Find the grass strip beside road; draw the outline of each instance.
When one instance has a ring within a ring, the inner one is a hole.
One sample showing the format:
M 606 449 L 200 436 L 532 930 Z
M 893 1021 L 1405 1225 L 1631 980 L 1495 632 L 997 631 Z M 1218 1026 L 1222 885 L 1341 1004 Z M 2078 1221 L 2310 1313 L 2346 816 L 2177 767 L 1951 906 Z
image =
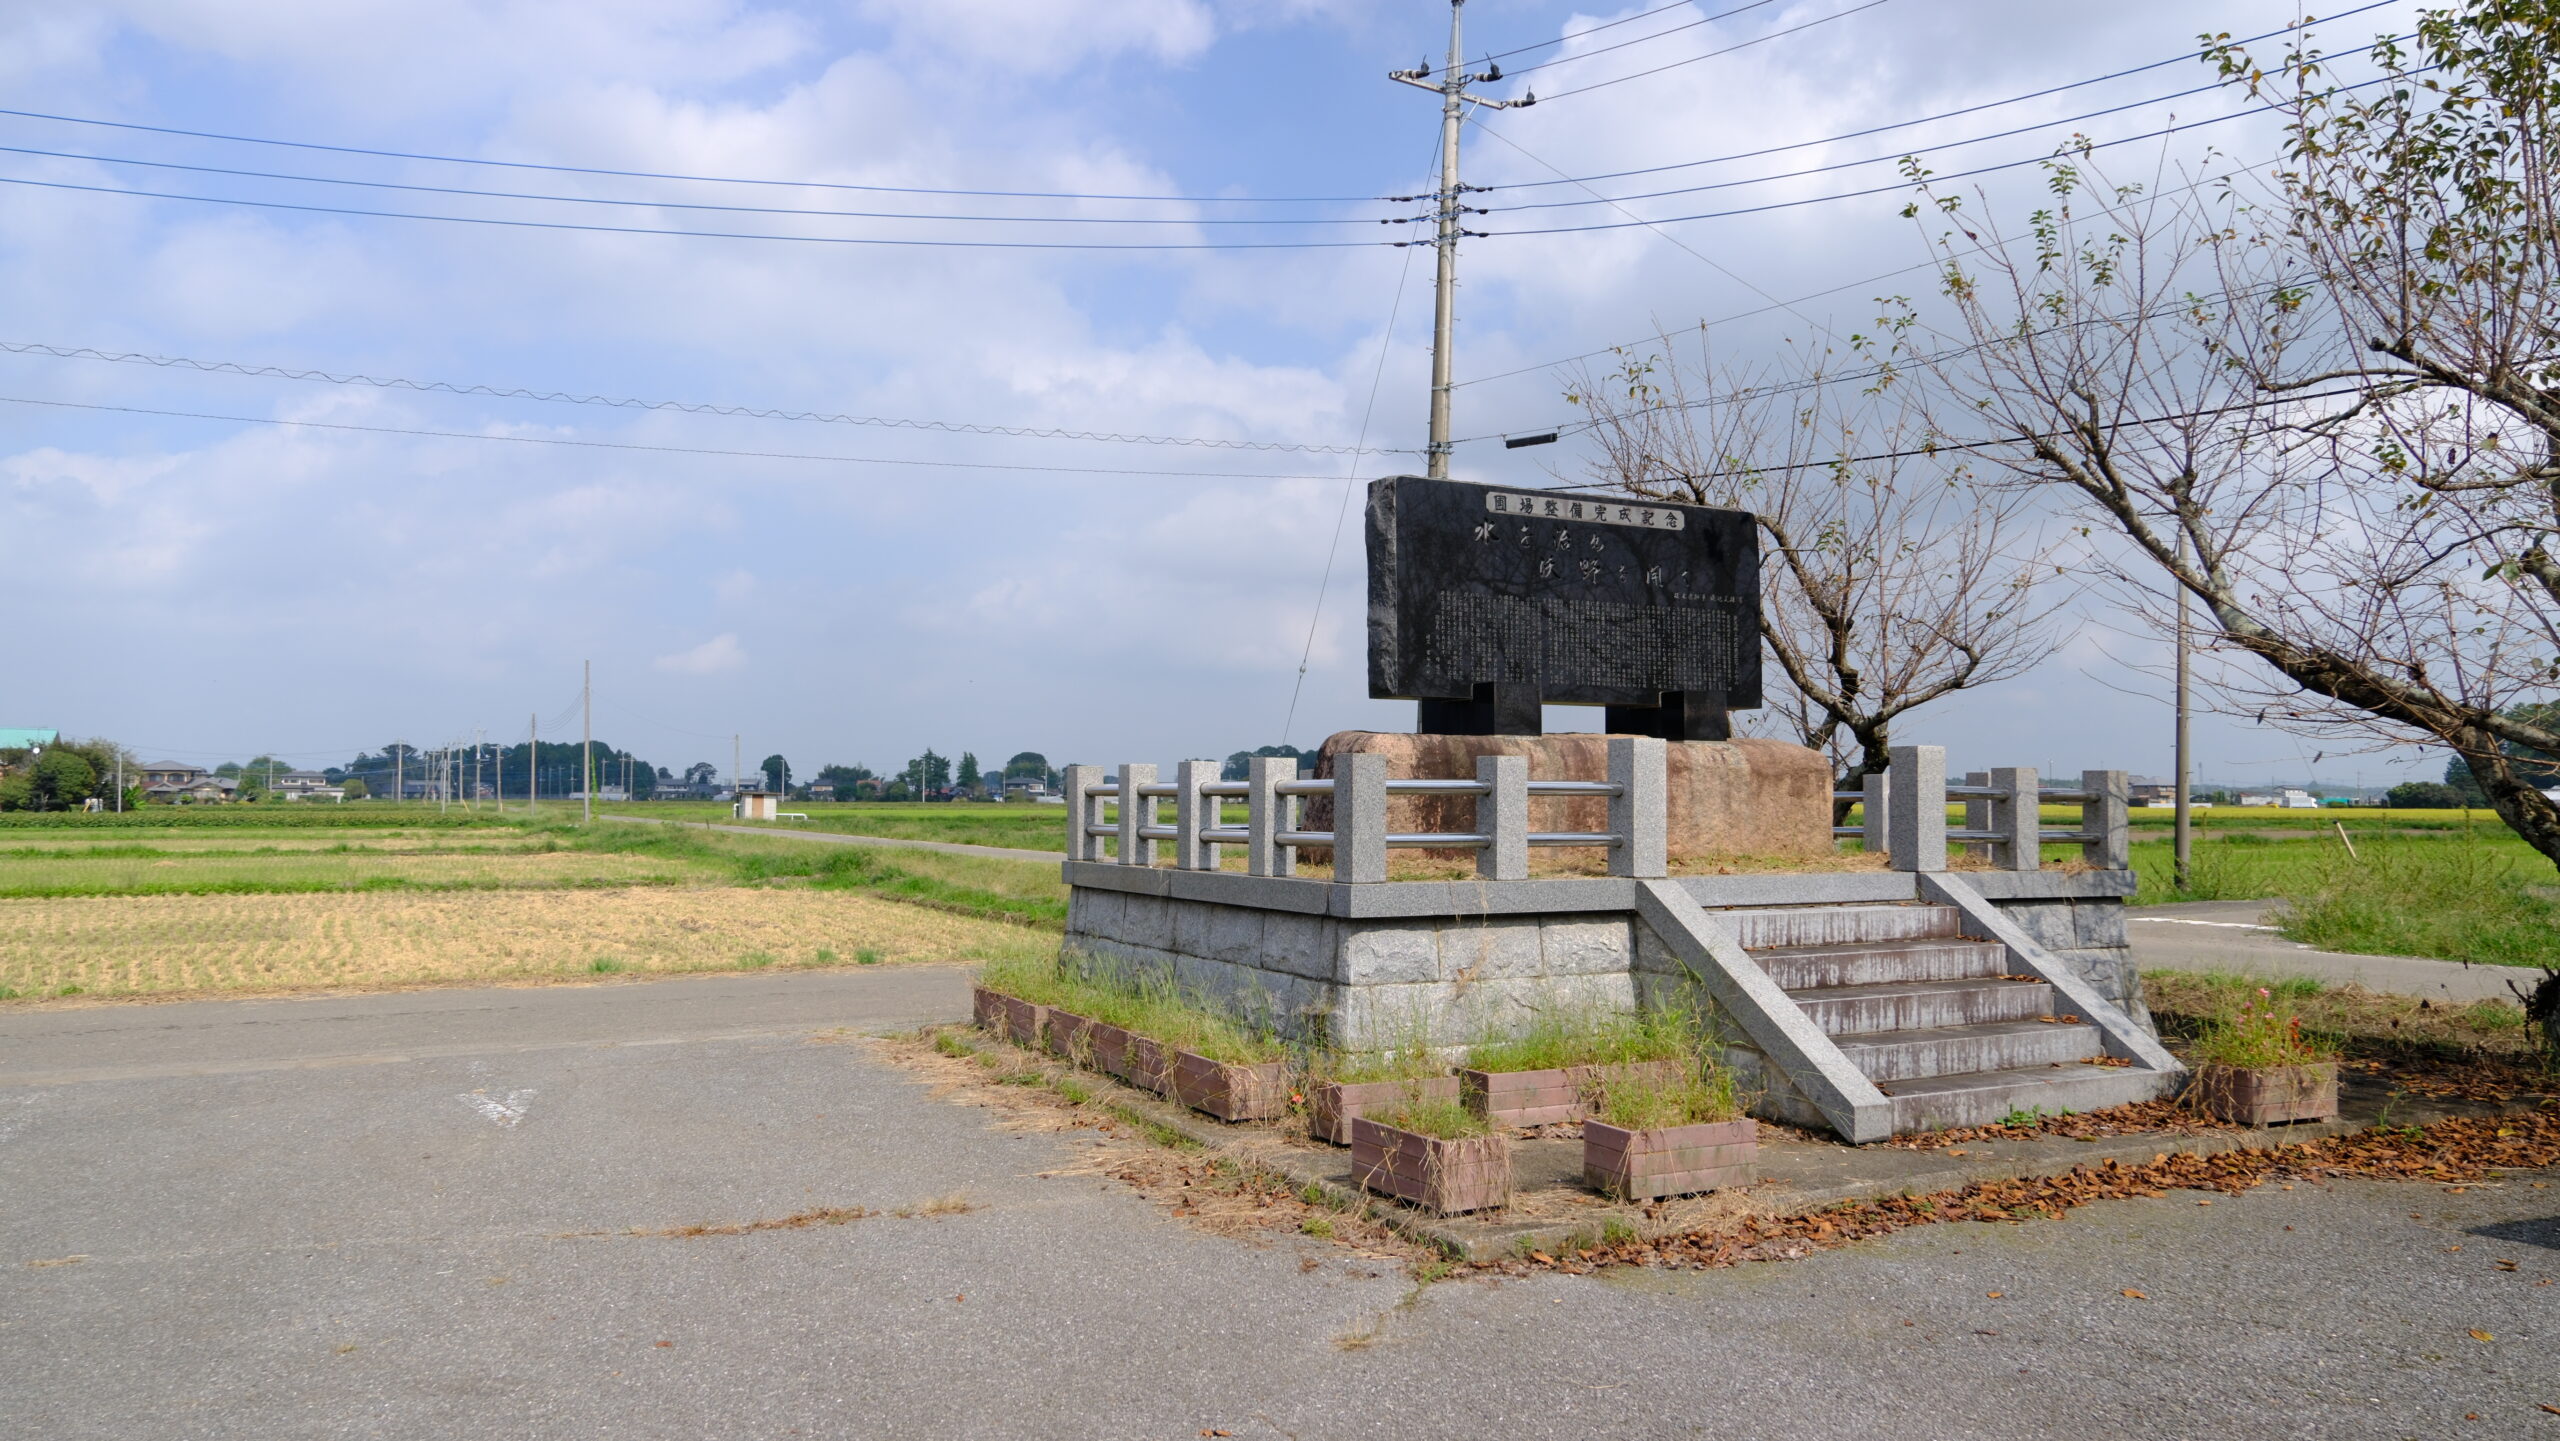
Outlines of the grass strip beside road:
M 697 862 L 722 868 L 735 884 L 804 883 L 819 888 L 859 891 L 974 917 L 1062 931 L 1065 927 L 1068 891 L 1053 864 L 918 850 L 811 844 L 785 836 L 763 837 L 655 825 L 602 823 L 573 832 L 579 845 L 590 850 Z

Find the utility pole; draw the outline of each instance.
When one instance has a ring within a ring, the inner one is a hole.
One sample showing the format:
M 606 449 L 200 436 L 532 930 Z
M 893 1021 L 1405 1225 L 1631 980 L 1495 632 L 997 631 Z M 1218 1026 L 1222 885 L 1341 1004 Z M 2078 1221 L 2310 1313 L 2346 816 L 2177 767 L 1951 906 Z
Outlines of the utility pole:
M 529 751 L 527 772 L 528 790 L 527 812 L 530 816 L 538 810 L 538 780 L 539 776 L 538 751 L 538 712 L 529 717 Z
M 733 733 L 733 762 L 732 783 L 733 795 L 740 787 L 742 776 L 742 751 L 741 738 L 737 733 Z
M 405 801 L 405 741 L 396 740 L 394 744 L 395 758 L 395 803 Z
M 583 662 L 582 693 L 582 823 L 591 824 L 593 811 L 594 771 L 592 760 L 592 661 Z
M 1469 191 L 1459 180 L 1460 132 L 1467 103 L 1499 110 L 1535 104 L 1533 91 L 1517 101 L 1494 100 L 1466 93 L 1469 83 L 1492 83 L 1503 78 L 1497 63 L 1478 75 L 1464 72 L 1461 38 L 1463 0 L 1451 0 L 1451 28 L 1446 64 L 1436 85 L 1427 61 L 1413 70 L 1389 71 L 1389 78 L 1442 96 L 1442 147 L 1440 185 L 1436 194 L 1435 238 L 1402 244 L 1433 244 L 1438 252 L 1427 476 L 1434 479 L 1447 479 L 1451 448 L 1451 422 L 1455 268 L 1459 238 L 1482 233 L 1463 229 L 1463 195 Z
M 2191 645 L 2189 619 L 2189 596 L 2183 584 L 2178 589 L 2175 629 L 2175 682 L 2173 888 L 2185 892 L 2191 882 L 2192 836 L 2190 723 Z M 2188 562 L 2188 539 L 2182 523 L 2177 539 L 2178 558 L 2182 571 Z

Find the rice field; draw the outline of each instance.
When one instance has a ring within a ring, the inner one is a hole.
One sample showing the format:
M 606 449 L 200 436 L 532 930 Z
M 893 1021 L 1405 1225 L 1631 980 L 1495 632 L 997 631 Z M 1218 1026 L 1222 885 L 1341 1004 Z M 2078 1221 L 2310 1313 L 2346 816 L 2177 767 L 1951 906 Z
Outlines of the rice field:
M 572 979 L 717 970 L 965 960 L 1054 949 L 1053 935 L 862 895 L 803 887 L 720 887 L 583 890 L 406 891 L 244 895 L 141 895 L 0 899 L 0 999 L 160 996 Z
M 204 895 L 225 892 L 293 893 L 298 891 L 554 889 L 566 886 L 669 886 L 700 878 L 699 868 L 650 856 L 594 855 L 575 851 L 522 854 L 275 854 L 163 856 L 155 858 L 117 856 L 24 862 L 0 860 L 0 896 Z

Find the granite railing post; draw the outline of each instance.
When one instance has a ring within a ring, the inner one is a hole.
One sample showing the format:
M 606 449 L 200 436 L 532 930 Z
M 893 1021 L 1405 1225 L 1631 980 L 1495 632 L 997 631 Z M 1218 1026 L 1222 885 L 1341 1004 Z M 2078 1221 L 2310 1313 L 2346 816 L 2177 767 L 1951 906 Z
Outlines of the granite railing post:
M 1248 872 L 1257 876 L 1287 876 L 1295 874 L 1295 849 L 1276 842 L 1277 834 L 1295 830 L 1298 798 L 1280 794 L 1277 787 L 1298 777 L 1298 760 L 1293 757 L 1257 757 L 1249 761 L 1248 833 Z
M 1902 746 L 1890 748 L 1887 774 L 1890 784 L 1888 846 L 1893 870 L 1909 872 L 1939 872 L 1947 869 L 1946 836 L 1945 749 L 1938 746 Z
M 1091 834 L 1089 827 L 1104 824 L 1104 804 L 1110 792 L 1103 786 L 1102 767 L 1090 765 L 1070 765 L 1063 771 L 1063 785 L 1067 806 L 1067 855 L 1073 861 L 1099 861 L 1107 859 L 1106 838 Z
M 1387 876 L 1387 760 L 1383 755 L 1349 754 L 1335 757 L 1332 858 L 1335 881 L 1362 883 L 1384 881 Z
M 1176 829 L 1179 833 L 1176 843 L 1175 865 L 1186 870 L 1218 870 L 1220 849 L 1216 843 L 1202 841 L 1200 831 L 1218 824 L 1221 803 L 1216 798 L 1202 795 L 1200 787 L 1220 780 L 1220 762 L 1196 758 L 1177 763 Z
M 1868 854 L 1884 855 L 1890 850 L 1888 823 L 1890 785 L 1888 772 L 1871 772 L 1863 778 L 1864 799 L 1862 803 L 1863 848 Z
M 1610 851 L 1608 870 L 1611 875 L 1653 880 L 1667 876 L 1667 742 L 1656 737 L 1614 737 L 1607 741 L 1608 781 L 1618 789 L 1609 804 L 1609 830 L 1621 839 Z
M 2004 793 L 1992 803 L 1991 827 L 2006 832 L 2007 839 L 1994 845 L 1992 853 L 1994 867 L 2011 871 L 2033 871 L 2041 868 L 2041 803 L 2038 772 L 2033 768 L 1996 768 L 1989 772 L 1989 784 Z
M 1489 837 L 1490 843 L 1478 853 L 1478 875 L 1491 880 L 1524 880 L 1528 878 L 1528 760 L 1525 756 L 1489 755 L 1477 759 L 1476 779 L 1487 787 L 1489 793 L 1476 799 L 1475 829 Z
M 2129 788 L 2127 772 L 2115 770 L 2094 770 L 2082 772 L 2082 788 L 2088 797 L 2082 809 L 2083 855 L 2088 864 L 2100 870 L 2129 870 Z
M 1140 796 L 1139 789 L 1156 783 L 1158 768 L 1155 764 L 1123 763 L 1119 769 L 1118 813 L 1119 851 L 1118 859 L 1121 864 L 1153 867 L 1156 861 L 1156 841 L 1140 836 L 1141 829 L 1153 826 L 1157 818 L 1156 798 Z

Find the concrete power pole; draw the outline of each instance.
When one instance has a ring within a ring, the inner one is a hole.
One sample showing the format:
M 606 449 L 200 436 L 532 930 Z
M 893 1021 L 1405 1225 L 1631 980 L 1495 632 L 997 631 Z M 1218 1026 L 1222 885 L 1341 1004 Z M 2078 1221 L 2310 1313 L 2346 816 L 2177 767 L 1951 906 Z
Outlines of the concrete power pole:
M 1465 187 L 1459 179 L 1460 139 L 1466 104 L 1495 109 L 1523 107 L 1536 103 L 1533 91 L 1517 101 L 1494 100 L 1466 93 L 1468 84 L 1501 80 L 1498 64 L 1477 75 L 1464 72 L 1461 33 L 1464 0 L 1451 0 L 1450 38 L 1445 67 L 1436 85 L 1427 62 L 1411 70 L 1389 72 L 1389 78 L 1442 96 L 1442 155 L 1434 240 L 1404 244 L 1433 244 L 1438 252 L 1427 476 L 1445 480 L 1452 446 L 1451 425 L 1455 265 L 1460 237 L 1483 234 L 1463 229 Z
M 538 749 L 538 712 L 529 717 L 529 753 L 527 773 L 528 786 L 527 815 L 534 814 L 538 809 L 538 780 L 539 776 Z
M 2188 595 L 2183 585 L 2178 589 L 2175 629 L 2175 674 L 2173 886 L 2181 893 L 2191 884 L 2192 836 L 2191 793 L 2191 645 Z M 2188 539 L 2182 524 L 2177 540 L 2178 555 L 2182 569 L 2188 557 Z
M 584 663 L 582 683 L 582 823 L 591 824 L 593 811 L 594 771 L 592 760 L 592 661 Z

